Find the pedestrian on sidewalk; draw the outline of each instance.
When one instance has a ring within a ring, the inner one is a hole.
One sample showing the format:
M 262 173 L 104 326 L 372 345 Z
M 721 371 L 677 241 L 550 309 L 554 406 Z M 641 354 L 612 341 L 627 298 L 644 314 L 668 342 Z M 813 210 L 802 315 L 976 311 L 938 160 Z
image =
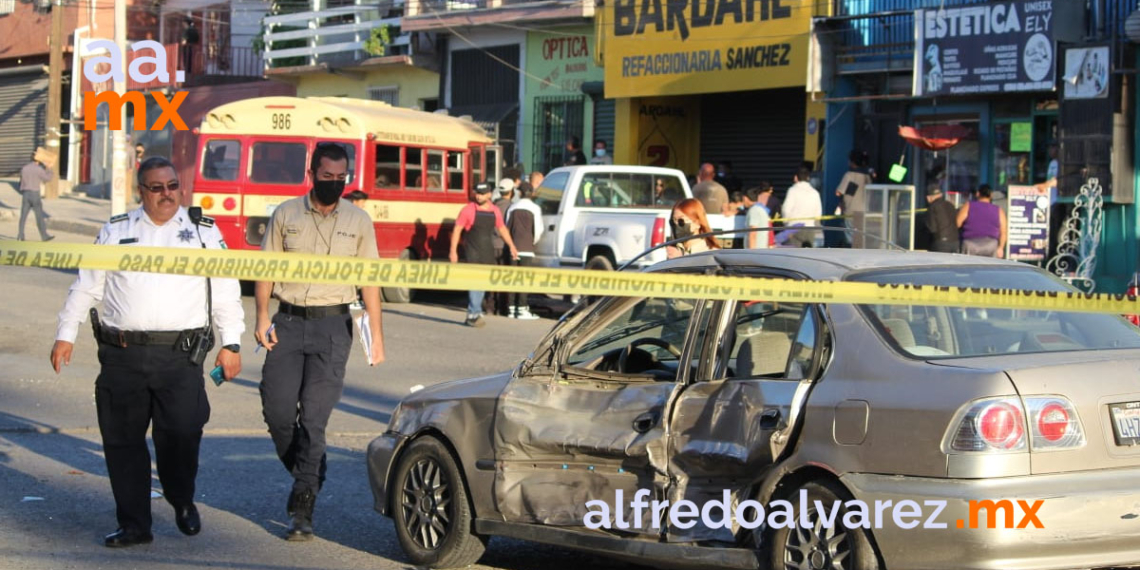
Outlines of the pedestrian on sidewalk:
M 541 208 L 531 199 L 533 191 L 529 185 L 524 185 L 519 188 L 519 200 L 508 209 L 506 221 L 511 237 L 518 251 L 517 258 L 512 261 L 514 266 L 529 267 L 536 266 L 535 248 L 543 233 L 543 220 Z M 528 293 L 509 293 L 509 317 L 522 320 L 531 320 L 539 318 L 530 311 Z
M 957 213 L 956 224 L 960 231 L 962 254 L 1003 258 L 1007 235 L 1007 222 L 1005 212 L 992 202 L 992 188 L 987 184 L 982 184 L 973 193 L 973 201 L 963 204 Z
M 176 525 L 185 535 L 197 535 L 202 525 L 194 501 L 200 442 L 211 411 L 204 386 L 203 363 L 214 340 L 213 326 L 217 324 L 223 345 L 213 364 L 222 367 L 225 380 L 233 379 L 241 371 L 240 342 L 245 326 L 238 280 L 151 273 L 80 270 L 59 316 L 59 324 L 50 359 L 56 374 L 70 362 L 79 327 L 101 299 L 105 307 L 103 320 L 92 317 L 101 369 L 95 383 L 95 403 L 108 473 L 116 505 L 119 528 L 104 538 L 107 547 L 123 547 L 152 542 L 151 458 L 145 438 L 153 420 L 152 436 L 163 494 L 174 509 Z M 138 173 L 138 185 L 144 191 L 142 207 L 111 218 L 102 228 L 95 244 L 220 250 L 226 247 L 222 236 L 212 219 L 184 209 L 174 165 L 164 158 L 154 157 L 143 162 Z
M 746 216 L 746 225 L 749 229 L 766 228 L 771 228 L 771 218 L 768 204 L 774 190 L 773 185 L 765 181 L 758 186 L 750 188 L 745 192 Z M 764 231 L 752 231 L 747 234 L 745 240 L 748 249 L 769 248 L 774 239 L 774 232 L 770 230 Z
M 865 243 L 863 231 L 866 205 L 865 194 L 865 189 L 872 181 L 869 156 L 862 150 L 856 149 L 849 152 L 849 167 L 836 190 L 835 195 L 840 198 L 839 213 L 844 216 L 843 220 L 846 228 L 846 237 L 849 244 L 852 248 L 865 248 Z
M 293 542 L 313 539 L 313 516 L 316 499 L 327 476 L 326 425 L 342 394 L 346 367 L 353 343 L 353 324 L 349 306 L 356 298 L 356 286 L 306 283 L 278 283 L 261 280 L 255 287 L 257 322 L 255 331 L 257 342 L 267 349 L 260 386 L 263 416 L 280 460 L 294 480 L 285 510 L 292 521 L 285 538 Z M 379 259 L 373 222 L 365 212 L 342 198 L 348 170 L 348 156 L 344 147 L 336 143 L 318 142 L 309 164 L 313 187 L 308 193 L 282 203 L 271 216 L 262 245 L 262 251 Z M 372 341 L 369 363 L 374 366 L 385 360 L 379 287 L 372 286 L 361 288 Z M 277 313 L 270 319 L 269 304 L 271 296 L 279 301 Z
M 700 166 L 696 184 L 692 190 L 692 196 L 701 202 L 704 212 L 716 215 L 728 215 L 728 206 L 730 198 L 726 188 L 715 180 L 717 172 L 714 166 L 710 163 L 705 163 Z
M 682 239 L 711 232 L 706 212 L 701 202 L 694 198 L 688 198 L 675 205 L 670 213 L 670 221 L 673 239 Z M 689 239 L 666 248 L 667 258 L 671 259 L 677 257 L 721 248 L 713 235 L 700 239 Z
M 794 183 L 788 190 L 781 208 L 781 216 L 785 221 L 785 226 L 791 228 L 798 226 L 808 226 L 817 225 L 822 214 L 822 201 L 819 193 L 810 183 L 811 171 L 802 165 L 793 179 Z M 818 230 L 804 229 L 794 231 L 790 229 L 780 233 L 786 236 L 786 243 L 796 247 L 813 247 Z
M 925 218 L 925 224 L 931 235 L 930 251 L 946 253 L 958 253 L 960 248 L 957 220 L 957 212 L 953 204 L 946 200 L 938 182 L 933 182 L 928 185 L 927 192 L 927 212 Z
M 52 180 L 53 176 L 51 170 L 37 160 L 33 155 L 33 160 L 21 168 L 18 189 L 22 197 L 21 211 L 18 228 L 17 241 L 25 241 L 25 225 L 29 212 L 34 212 L 37 227 L 42 241 L 50 241 L 55 237 L 47 233 L 47 216 L 43 210 L 42 195 L 42 185 Z
M 504 173 L 504 178 L 500 180 L 496 188 L 494 205 L 499 211 L 504 222 L 508 210 L 516 201 L 516 190 L 520 182 L 521 171 L 517 169 L 506 169 Z M 491 314 L 503 316 L 509 316 L 508 306 L 509 302 L 509 295 L 504 292 L 493 292 L 485 296 L 484 311 Z M 514 264 L 514 259 L 504 240 L 498 233 L 493 233 L 492 238 L 494 251 L 496 252 L 496 265 L 509 266 Z
M 452 263 L 459 263 L 458 247 L 462 238 L 464 249 L 463 262 L 488 265 L 495 265 L 498 257 L 493 246 L 492 234 L 499 234 L 507 246 L 512 259 L 518 258 L 518 252 L 503 220 L 502 213 L 491 201 L 492 188 L 490 184 L 482 183 L 475 187 L 473 200 L 464 206 L 457 217 L 452 231 L 449 258 Z M 465 324 L 474 327 L 481 327 L 485 325 L 483 317 L 483 301 L 486 291 L 469 291 L 469 302 Z

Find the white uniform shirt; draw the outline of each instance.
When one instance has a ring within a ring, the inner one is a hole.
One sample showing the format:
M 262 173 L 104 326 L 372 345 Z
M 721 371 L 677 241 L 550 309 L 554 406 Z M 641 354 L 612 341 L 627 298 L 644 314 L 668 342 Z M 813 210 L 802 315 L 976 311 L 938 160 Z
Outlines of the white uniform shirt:
M 59 316 L 56 339 L 74 343 L 80 326 L 86 320 L 90 309 L 102 300 L 105 308 L 99 319 L 105 327 L 128 331 L 177 331 L 204 327 L 207 323 L 206 278 L 156 273 L 80 270 L 78 278 L 71 287 L 64 307 Z M 193 248 L 224 249 L 225 244 L 218 228 L 205 222 L 198 228 L 191 222 L 187 211 L 183 207 L 164 225 L 156 225 L 141 207 L 126 214 L 115 217 L 103 227 L 95 243 L 111 245 Z M 238 344 L 245 329 L 240 287 L 238 280 L 211 278 L 213 322 L 220 332 L 221 345 Z
M 817 218 L 822 216 L 822 203 L 820 195 L 808 182 L 802 181 L 794 184 L 789 188 L 781 209 L 782 218 L 788 220 L 788 225 L 819 225 L 820 221 L 801 218 Z

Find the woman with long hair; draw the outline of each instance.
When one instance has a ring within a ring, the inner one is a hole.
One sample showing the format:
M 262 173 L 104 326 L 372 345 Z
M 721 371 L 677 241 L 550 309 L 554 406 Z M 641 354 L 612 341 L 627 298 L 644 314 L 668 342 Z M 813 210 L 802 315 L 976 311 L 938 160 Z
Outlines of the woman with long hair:
M 674 206 L 670 215 L 670 221 L 673 239 L 680 239 L 705 233 L 711 232 L 705 209 L 701 202 L 696 199 L 690 198 L 681 201 Z M 702 239 L 690 239 L 667 247 L 667 257 L 671 259 L 680 256 L 712 250 L 721 248 L 713 236 L 708 236 Z

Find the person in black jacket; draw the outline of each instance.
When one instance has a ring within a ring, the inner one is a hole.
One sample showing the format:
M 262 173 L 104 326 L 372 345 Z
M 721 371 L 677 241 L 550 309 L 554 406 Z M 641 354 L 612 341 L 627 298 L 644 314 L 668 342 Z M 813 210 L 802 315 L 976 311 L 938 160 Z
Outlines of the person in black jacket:
M 959 233 L 956 221 L 957 211 L 953 204 L 946 200 L 938 183 L 931 183 L 927 190 L 927 199 L 928 205 L 925 220 L 926 227 L 931 235 L 930 251 L 946 253 L 954 253 L 959 251 Z

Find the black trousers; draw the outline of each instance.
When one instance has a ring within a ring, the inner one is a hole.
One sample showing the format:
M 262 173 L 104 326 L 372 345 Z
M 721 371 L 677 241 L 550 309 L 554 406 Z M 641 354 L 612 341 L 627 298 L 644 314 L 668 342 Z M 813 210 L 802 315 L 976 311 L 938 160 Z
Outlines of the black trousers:
M 930 245 L 930 251 L 934 252 L 949 253 L 958 253 L 960 250 L 960 245 L 958 241 L 940 240 L 935 239 Z
M 326 427 L 332 411 L 342 395 L 346 367 L 353 341 L 353 325 L 350 314 L 337 315 L 311 320 L 278 312 L 273 319 L 278 342 L 266 356 L 260 387 L 264 418 L 280 459 L 286 469 L 294 478 L 294 491 L 301 492 L 308 490 L 318 493 L 324 481 L 327 468 L 326 445 Z
M 144 532 L 151 530 L 151 459 L 146 440 L 147 427 L 153 422 L 153 436 L 158 474 L 166 500 L 176 508 L 193 502 L 203 428 L 210 418 L 210 407 L 204 387 L 203 367 L 190 362 L 187 353 L 170 346 L 129 346 L 124 348 L 100 343 L 98 354 L 102 369 L 96 381 L 95 395 L 98 418 L 111 485 L 116 503 L 118 523 L 122 528 Z
M 524 292 L 522 293 L 509 293 L 509 306 L 529 307 L 529 294 Z M 536 266 L 537 262 L 536 258 L 532 256 L 521 256 L 516 260 L 510 260 L 510 264 L 515 266 L 530 267 Z M 507 254 L 509 258 L 509 250 Z

